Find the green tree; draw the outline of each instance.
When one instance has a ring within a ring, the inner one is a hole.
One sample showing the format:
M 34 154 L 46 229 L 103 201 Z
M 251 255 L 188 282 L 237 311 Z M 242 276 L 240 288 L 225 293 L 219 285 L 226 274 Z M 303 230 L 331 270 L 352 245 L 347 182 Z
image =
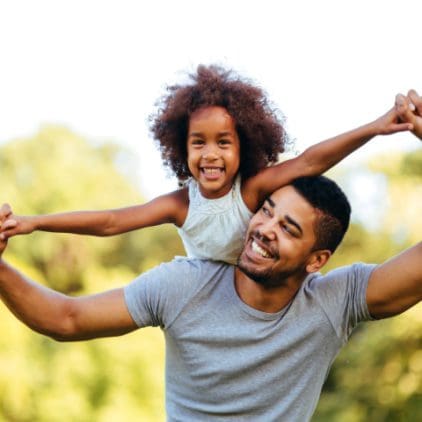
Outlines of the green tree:
M 420 304 L 404 314 L 395 318 L 367 323 L 361 326 L 352 337 L 349 343 L 338 356 L 326 382 L 314 420 L 351 422 L 366 421 L 376 422 L 395 421 L 411 422 L 422 419 L 422 339 L 420 334 L 422 329 L 422 308 Z M 421 217 L 422 177 L 422 150 L 402 155 L 386 155 L 377 157 L 366 164 L 373 173 L 381 172 L 387 179 L 387 196 L 381 205 L 383 209 L 380 215 L 381 222 L 379 230 L 374 231 L 357 224 L 353 224 L 340 249 L 333 257 L 331 268 L 361 260 L 378 263 L 419 241 L 422 233 Z M 343 177 L 354 178 L 355 172 L 344 172 Z
M 17 321 L 3 306 L 0 311 L 0 420 L 21 421 L 59 421 L 163 420 L 163 341 L 159 330 L 143 330 L 141 339 L 135 334 L 116 339 L 104 339 L 82 343 L 60 344 L 32 332 Z M 32 138 L 16 140 L 0 146 L 1 199 L 10 203 L 17 214 L 38 214 L 80 209 L 97 209 L 112 208 L 139 203 L 143 201 L 135 182 L 128 177 L 137 173 L 131 154 L 112 144 L 106 143 L 94 145 L 63 127 L 50 126 L 42 129 Z M 94 292 L 124 285 L 142 271 L 170 259 L 176 254 L 183 254 L 183 249 L 173 226 L 161 226 L 119 236 L 100 238 L 65 234 L 39 233 L 12 238 L 6 258 L 30 276 L 63 292 L 80 294 Z

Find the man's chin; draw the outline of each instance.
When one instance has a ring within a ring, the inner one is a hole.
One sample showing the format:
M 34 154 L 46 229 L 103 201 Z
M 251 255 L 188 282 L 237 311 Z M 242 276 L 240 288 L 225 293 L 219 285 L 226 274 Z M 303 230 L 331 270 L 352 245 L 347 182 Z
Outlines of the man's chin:
M 246 264 L 240 259 L 239 259 L 238 263 L 238 267 L 240 271 L 242 271 L 245 275 L 258 284 L 264 286 L 269 287 L 274 284 L 271 281 L 271 279 L 273 274 L 271 269 L 262 270 L 258 271 L 257 269 L 253 268 Z
M 298 268 L 277 272 L 276 272 L 272 266 L 259 270 L 253 266 L 242 260 L 242 254 L 238 260 L 238 267 L 245 275 L 258 284 L 264 287 L 269 288 L 279 287 L 287 284 L 289 279 L 293 277 L 298 277 L 298 275 L 302 275 L 302 269 Z

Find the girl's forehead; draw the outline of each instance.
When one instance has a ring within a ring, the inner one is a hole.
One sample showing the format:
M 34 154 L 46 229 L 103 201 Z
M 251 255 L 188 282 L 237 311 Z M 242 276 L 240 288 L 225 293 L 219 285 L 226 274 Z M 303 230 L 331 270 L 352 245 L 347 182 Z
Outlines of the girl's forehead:
M 227 110 L 227 109 L 221 106 L 204 106 L 197 109 L 191 114 L 190 119 L 204 119 L 217 117 L 221 117 L 229 119 L 233 121 L 233 118 Z

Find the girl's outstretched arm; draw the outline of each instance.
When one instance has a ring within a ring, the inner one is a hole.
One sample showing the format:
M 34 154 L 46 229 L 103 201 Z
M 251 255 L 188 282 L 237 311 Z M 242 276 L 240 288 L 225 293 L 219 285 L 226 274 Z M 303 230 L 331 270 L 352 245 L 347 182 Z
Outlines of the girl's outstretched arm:
M 242 186 L 242 195 L 247 206 L 254 211 L 265 198 L 276 189 L 289 183 L 296 178 L 303 176 L 310 176 L 322 174 L 357 149 L 377 135 L 386 135 L 407 130 L 412 130 L 412 124 L 400 122 L 396 110 L 393 108 L 385 114 L 374 121 L 342 134 L 311 146 L 298 156 L 273 166 L 265 168 L 256 175 L 245 181 Z
M 6 219 L 0 227 L 0 237 L 4 239 L 15 235 L 31 233 L 36 230 L 54 232 L 72 233 L 99 236 L 109 236 L 119 234 L 146 227 L 168 223 L 172 223 L 178 226 L 182 225 L 186 216 L 188 207 L 188 197 L 185 188 L 156 198 L 144 204 L 124 208 L 99 211 L 80 211 L 55 214 L 32 216 L 18 216 L 13 214 L 10 208 Z

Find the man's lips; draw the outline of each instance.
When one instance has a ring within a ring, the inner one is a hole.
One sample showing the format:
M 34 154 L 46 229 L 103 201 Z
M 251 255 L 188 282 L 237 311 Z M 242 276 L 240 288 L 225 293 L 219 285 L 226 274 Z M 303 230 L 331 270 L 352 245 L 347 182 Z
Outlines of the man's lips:
M 274 259 L 276 254 L 272 252 L 270 248 L 266 245 L 258 238 L 254 236 L 252 236 L 250 242 L 250 247 L 253 253 L 257 254 L 262 257 L 266 259 Z

